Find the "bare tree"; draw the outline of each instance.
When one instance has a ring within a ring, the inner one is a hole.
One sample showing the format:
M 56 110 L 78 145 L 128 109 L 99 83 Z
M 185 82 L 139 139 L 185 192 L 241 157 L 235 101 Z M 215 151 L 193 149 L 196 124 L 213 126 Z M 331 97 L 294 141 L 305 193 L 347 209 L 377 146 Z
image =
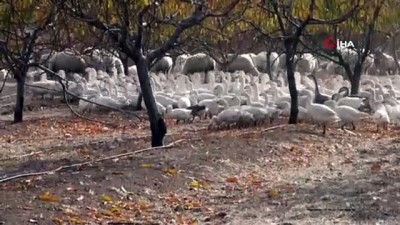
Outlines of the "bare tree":
M 11 0 L 6 0 L 1 2 L 1 7 L 5 7 L 6 14 L 2 15 L 5 19 L 1 21 L 0 32 L 0 53 L 3 65 L 10 70 L 17 82 L 17 88 L 16 103 L 14 115 L 14 123 L 23 122 L 24 97 L 26 76 L 29 68 L 29 62 L 32 58 L 37 41 L 40 35 L 51 23 L 55 14 L 55 8 L 51 7 L 45 12 L 37 12 L 40 3 L 34 4 L 16 4 L 16 2 Z
M 307 10 L 307 14 L 305 18 L 296 17 L 293 12 L 294 6 L 293 2 L 286 3 L 285 1 L 277 0 L 273 0 L 271 1 L 262 1 L 256 5 L 265 12 L 266 15 L 273 15 L 277 17 L 278 26 L 278 30 L 281 35 L 277 35 L 272 32 L 265 31 L 262 27 L 258 26 L 252 21 L 246 21 L 248 22 L 263 35 L 266 40 L 279 40 L 283 41 L 284 47 L 284 51 L 286 55 L 286 65 L 288 85 L 291 98 L 291 109 L 290 113 L 289 124 L 293 124 L 297 123 L 298 107 L 298 94 L 296 86 L 294 74 L 295 70 L 295 55 L 296 55 L 301 36 L 308 25 L 329 25 L 338 24 L 350 18 L 355 13 L 360 9 L 359 1 L 355 1 L 352 8 L 343 15 L 331 20 L 326 20 L 315 18 L 315 12 L 317 9 L 315 0 L 311 0 L 308 5 L 303 5 L 304 8 L 297 10 Z
M 316 43 L 312 38 L 308 38 L 313 35 L 311 34 L 306 35 L 307 39 L 313 43 L 312 46 L 303 42 L 304 46 L 316 54 L 331 61 L 340 66 L 343 67 L 345 73 L 351 84 L 351 95 L 358 95 L 359 90 L 361 75 L 368 68 L 364 68 L 366 59 L 370 55 L 372 46 L 372 40 L 377 33 L 375 28 L 382 8 L 384 6 L 385 0 L 380 0 L 377 2 L 368 2 L 360 6 L 360 10 L 365 10 L 367 14 L 369 9 L 373 9 L 372 13 L 372 17 L 367 23 L 359 18 L 355 16 L 349 19 L 356 21 L 357 24 L 364 25 L 365 32 L 359 31 L 355 31 L 360 33 L 356 48 L 346 50 L 353 51 L 358 56 L 354 63 L 353 59 L 346 59 L 345 55 L 340 52 L 336 47 L 332 49 L 326 49 L 326 47 L 321 45 L 321 40 L 316 40 L 320 43 Z M 338 39 L 339 35 L 344 36 L 348 41 L 354 33 L 352 31 L 352 27 L 346 27 L 347 32 L 339 31 L 337 26 L 334 26 L 333 36 L 334 40 Z
M 148 69 L 153 62 L 161 58 L 170 50 L 179 44 L 179 38 L 184 31 L 194 26 L 201 24 L 206 18 L 227 16 L 232 9 L 236 6 L 239 1 L 233 1 L 229 4 L 220 12 L 211 12 L 208 1 L 202 0 L 194 2 L 194 8 L 189 16 L 180 20 L 171 12 L 166 13 L 163 7 L 167 1 L 149 1 L 149 4 L 143 4 L 135 2 L 121 1 L 112 1 L 115 9 L 114 12 L 117 18 L 117 22 L 104 19 L 99 16 L 103 12 L 102 9 L 107 8 L 106 3 L 102 4 L 96 2 L 96 7 L 92 4 L 85 2 L 74 0 L 54 0 L 54 3 L 61 9 L 69 15 L 80 21 L 83 21 L 90 26 L 95 27 L 101 31 L 106 33 L 114 43 L 117 43 L 119 50 L 124 53 L 136 63 L 142 93 L 149 117 L 152 136 L 152 146 L 159 146 L 163 145 L 164 137 L 167 131 L 165 123 L 163 119 L 158 112 L 156 104 L 150 84 L 148 72 Z M 166 25 L 175 27 L 173 33 L 157 48 L 147 53 L 145 44 L 151 35 L 152 30 L 152 26 Z M 160 15 L 164 15 L 160 19 Z

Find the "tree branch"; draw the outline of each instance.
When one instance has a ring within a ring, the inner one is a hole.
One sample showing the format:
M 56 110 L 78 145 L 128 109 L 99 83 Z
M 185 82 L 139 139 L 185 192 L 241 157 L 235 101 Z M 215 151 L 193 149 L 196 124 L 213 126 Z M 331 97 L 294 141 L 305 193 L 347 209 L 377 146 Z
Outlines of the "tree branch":
M 157 49 L 151 52 L 147 55 L 148 63 L 151 63 L 155 59 L 160 56 L 165 55 L 166 52 L 172 48 L 173 48 L 180 36 L 185 30 L 193 26 L 198 25 L 205 19 L 208 17 L 222 17 L 227 15 L 233 10 L 240 0 L 234 0 L 227 8 L 224 12 L 220 13 L 206 13 L 204 12 L 206 8 L 204 4 L 198 4 L 192 14 L 187 18 L 178 23 L 178 25 L 175 31 L 167 41 Z

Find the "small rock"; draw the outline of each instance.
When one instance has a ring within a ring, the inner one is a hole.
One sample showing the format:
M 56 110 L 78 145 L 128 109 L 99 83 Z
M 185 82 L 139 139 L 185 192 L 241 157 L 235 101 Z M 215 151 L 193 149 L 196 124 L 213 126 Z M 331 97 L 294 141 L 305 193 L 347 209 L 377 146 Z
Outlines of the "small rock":
M 257 218 L 257 215 L 256 214 L 251 212 L 248 212 L 243 214 L 243 218 L 248 219 L 252 218 L 251 219 Z
M 225 212 L 219 212 L 214 216 L 218 218 L 223 218 L 227 216 L 227 213 Z

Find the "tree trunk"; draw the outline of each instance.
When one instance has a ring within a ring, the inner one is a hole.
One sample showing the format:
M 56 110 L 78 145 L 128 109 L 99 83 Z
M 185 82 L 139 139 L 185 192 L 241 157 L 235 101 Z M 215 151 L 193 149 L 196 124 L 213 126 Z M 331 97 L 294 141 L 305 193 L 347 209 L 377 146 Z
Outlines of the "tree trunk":
M 144 101 L 146 106 L 149 118 L 152 136 L 151 143 L 153 148 L 154 147 L 162 146 L 164 138 L 167 132 L 167 129 L 164 121 L 161 117 L 158 111 L 155 99 L 151 88 L 147 65 L 147 61 L 143 55 L 141 54 L 136 62 L 137 69 L 139 80 Z
M 291 100 L 291 107 L 289 120 L 289 124 L 296 124 L 297 122 L 297 118 L 299 110 L 298 109 L 298 96 L 295 79 L 294 72 L 294 57 L 295 53 L 296 45 L 293 40 L 289 39 L 290 40 L 285 40 L 284 45 L 285 43 L 286 57 L 287 77 L 289 89 Z
M 129 57 L 125 54 L 123 54 L 119 53 L 119 56 L 123 65 L 124 71 L 124 72 L 128 77 L 129 73 L 127 72 L 129 72 L 128 67 L 129 69 L 128 61 Z
M 354 68 L 354 71 L 351 77 L 351 79 L 349 79 L 351 84 L 351 95 L 357 95 L 359 91 L 360 83 L 362 68 L 361 64 L 359 63 L 357 63 Z
M 270 80 L 273 80 L 273 76 L 274 77 L 271 70 L 271 62 L 270 58 L 271 54 L 271 51 L 267 51 L 266 58 L 267 56 L 266 61 L 266 72 L 268 73 Z
M 26 71 L 24 74 L 23 70 L 24 71 L 23 69 L 16 77 L 17 84 L 17 88 L 16 103 L 14 114 L 14 123 L 18 123 L 23 121 L 23 116 L 24 102 L 24 98 L 25 86 L 24 88 L 25 82 L 25 77 Z
M 395 61 L 397 72 L 395 70 L 394 74 L 400 73 L 400 66 L 397 55 L 397 48 L 396 37 L 393 37 L 392 41 L 393 57 L 393 58 Z

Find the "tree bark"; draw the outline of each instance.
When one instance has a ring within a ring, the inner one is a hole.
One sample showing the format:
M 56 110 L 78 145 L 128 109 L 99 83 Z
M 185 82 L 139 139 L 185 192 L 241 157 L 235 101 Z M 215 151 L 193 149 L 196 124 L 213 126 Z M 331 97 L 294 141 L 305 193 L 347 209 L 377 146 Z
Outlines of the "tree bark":
M 296 46 L 295 40 L 291 39 L 286 39 L 284 42 L 286 53 L 286 59 L 287 75 L 289 90 L 291 98 L 291 107 L 289 119 L 289 124 L 296 124 L 299 110 L 298 109 L 298 96 L 295 79 L 294 72 L 294 57 Z
M 129 69 L 128 61 L 129 57 L 125 54 L 123 54 L 120 52 L 118 53 L 120 58 L 123 65 L 124 71 L 124 72 L 128 77 L 129 73 L 127 72 L 129 72 L 128 67 Z
M 400 66 L 397 55 L 397 48 L 396 37 L 393 37 L 392 40 L 393 57 L 393 58 L 395 61 L 397 71 L 398 72 L 394 71 L 394 74 L 400 73 Z
M 167 132 L 167 129 L 164 121 L 161 117 L 158 111 L 156 103 L 151 87 L 148 73 L 147 60 L 141 53 L 136 62 L 137 70 L 140 84 L 143 98 L 146 106 L 149 118 L 151 131 L 152 135 L 151 141 L 152 147 L 162 146 L 164 138 Z
M 271 54 L 271 51 L 267 51 L 266 58 L 267 56 L 266 61 L 266 70 L 269 76 L 270 80 L 272 80 L 274 76 L 273 75 L 271 69 L 271 62 L 270 58 Z
M 362 65 L 359 63 L 357 63 L 354 68 L 354 71 L 351 77 L 351 79 L 349 79 L 351 84 L 351 95 L 357 95 L 359 91 L 362 68 Z
M 18 123 L 23 121 L 23 114 L 24 104 L 25 80 L 26 70 L 22 70 L 19 72 L 21 73 L 16 76 L 17 86 L 16 104 L 14 114 L 14 123 Z

